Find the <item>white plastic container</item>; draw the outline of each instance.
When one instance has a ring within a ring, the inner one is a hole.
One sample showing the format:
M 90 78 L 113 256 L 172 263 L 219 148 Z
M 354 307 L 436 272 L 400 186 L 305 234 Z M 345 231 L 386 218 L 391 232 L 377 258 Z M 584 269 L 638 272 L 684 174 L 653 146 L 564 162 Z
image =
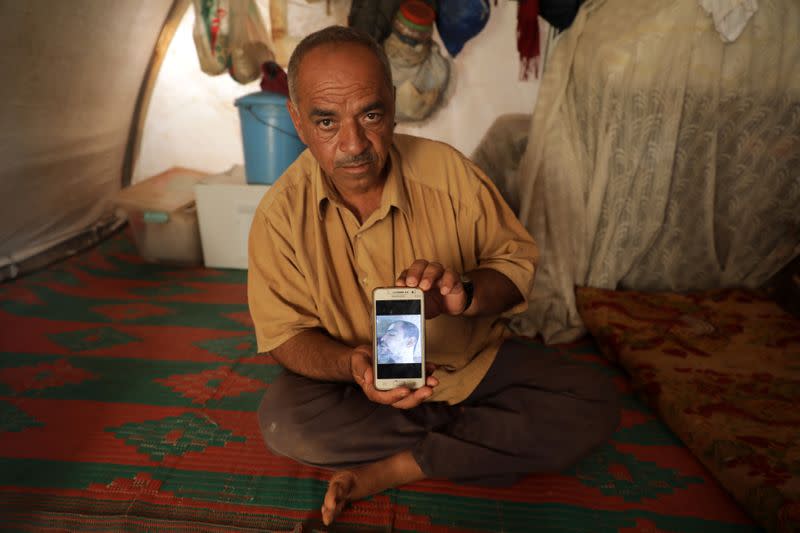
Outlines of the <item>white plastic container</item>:
M 226 173 L 210 176 L 198 182 L 195 189 L 204 261 L 205 267 L 240 269 L 248 269 L 248 258 L 247 254 L 249 231 L 258 204 L 270 186 L 247 183 L 243 166 L 235 166 Z
M 146 261 L 185 265 L 202 265 L 202 251 L 195 202 L 194 185 L 208 174 L 176 166 L 163 173 L 138 183 L 121 191 L 114 202 L 127 213 L 130 230 L 140 254 Z

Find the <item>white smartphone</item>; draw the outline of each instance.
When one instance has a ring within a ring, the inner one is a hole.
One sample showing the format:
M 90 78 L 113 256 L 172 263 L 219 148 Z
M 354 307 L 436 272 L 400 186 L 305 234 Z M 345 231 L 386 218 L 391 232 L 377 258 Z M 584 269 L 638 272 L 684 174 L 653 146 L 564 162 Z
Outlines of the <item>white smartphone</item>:
M 414 389 L 424 386 L 426 380 L 425 371 L 425 343 L 424 292 L 418 288 L 386 287 L 373 290 L 373 366 L 375 387 L 380 390 L 390 390 L 402 385 Z

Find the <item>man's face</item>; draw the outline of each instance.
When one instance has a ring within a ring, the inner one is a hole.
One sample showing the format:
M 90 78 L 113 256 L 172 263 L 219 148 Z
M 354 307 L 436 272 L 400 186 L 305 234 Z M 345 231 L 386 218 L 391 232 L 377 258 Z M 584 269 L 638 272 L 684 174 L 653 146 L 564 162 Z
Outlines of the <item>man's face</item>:
M 402 354 L 404 350 L 408 347 L 413 340 L 405 336 L 401 328 L 396 326 L 396 324 L 391 324 L 381 338 L 379 344 L 379 349 L 382 353 L 387 352 L 388 354 L 397 355 Z
M 309 148 L 325 173 L 335 184 L 370 185 L 382 179 L 394 129 L 394 90 L 386 85 L 380 61 L 367 47 L 351 43 L 323 45 L 308 52 L 300 63 L 295 94 L 296 102 L 287 103 L 292 120 L 301 139 Z

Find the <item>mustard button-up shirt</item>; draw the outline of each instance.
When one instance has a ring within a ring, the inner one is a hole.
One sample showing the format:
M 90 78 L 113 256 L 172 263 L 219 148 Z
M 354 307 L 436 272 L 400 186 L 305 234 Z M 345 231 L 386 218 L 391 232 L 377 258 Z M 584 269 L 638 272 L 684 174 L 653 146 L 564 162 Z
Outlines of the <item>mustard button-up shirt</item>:
M 389 157 L 389 170 L 380 206 L 362 225 L 343 204 L 311 153 L 307 149 L 266 193 L 255 214 L 250 233 L 249 248 L 248 298 L 260 353 L 270 351 L 307 328 L 320 328 L 347 345 L 371 344 L 371 293 L 375 287 L 392 286 L 398 275 L 417 259 L 433 260 L 460 273 L 489 268 L 504 274 L 514 283 L 526 300 L 499 316 L 471 317 L 441 315 L 426 322 L 426 359 L 438 365 L 435 375 L 440 381 L 429 400 L 456 403 L 466 398 L 483 378 L 504 339 L 510 334 L 507 326 L 510 315 L 526 309 L 538 253 L 534 241 L 508 207 L 491 181 L 470 161 L 447 144 L 396 133 Z

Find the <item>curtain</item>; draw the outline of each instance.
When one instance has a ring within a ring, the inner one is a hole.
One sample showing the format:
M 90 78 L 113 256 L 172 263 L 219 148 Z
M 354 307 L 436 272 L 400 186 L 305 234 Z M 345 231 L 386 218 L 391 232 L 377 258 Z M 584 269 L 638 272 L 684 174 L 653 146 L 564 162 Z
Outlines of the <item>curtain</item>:
M 508 195 L 518 199 L 520 217 L 540 246 L 541 259 L 528 312 L 513 323 L 518 333 L 542 335 L 548 343 L 574 340 L 585 331 L 575 306 L 574 286 L 675 291 L 732 286 L 758 287 L 800 253 L 800 5 L 794 0 L 764 0 L 737 40 L 728 44 L 716 33 L 711 16 L 694 0 L 590 0 L 584 4 L 570 29 L 561 35 L 543 77 L 521 167 L 507 186 Z

